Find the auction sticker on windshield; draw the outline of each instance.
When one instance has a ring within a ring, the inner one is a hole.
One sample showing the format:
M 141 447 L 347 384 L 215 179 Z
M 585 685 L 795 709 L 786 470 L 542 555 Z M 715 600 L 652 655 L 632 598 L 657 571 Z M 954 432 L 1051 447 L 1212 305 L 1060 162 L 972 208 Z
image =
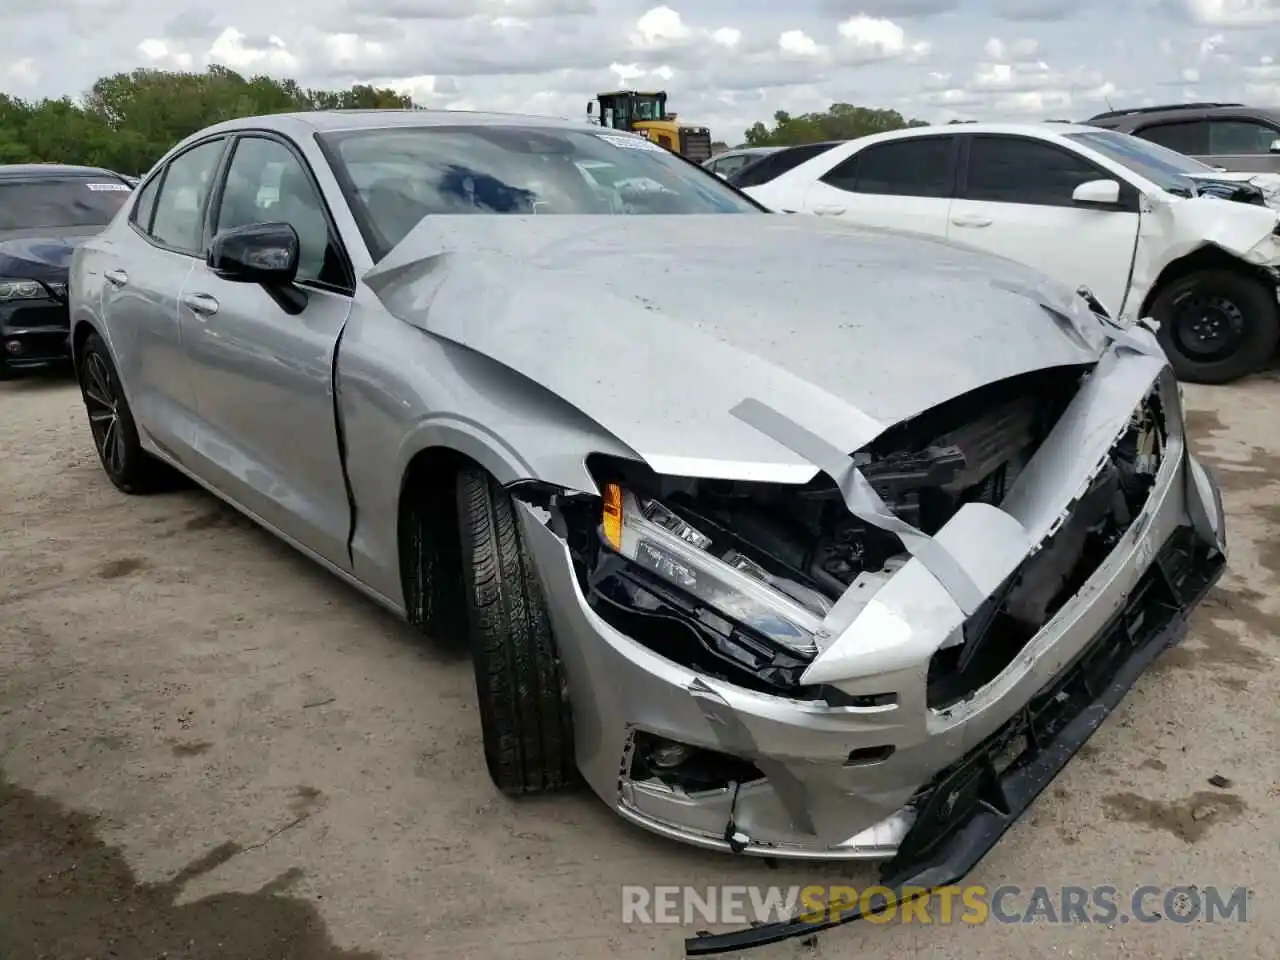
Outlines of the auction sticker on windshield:
M 130 192 L 132 188 L 126 184 L 122 183 L 87 183 L 86 185 L 89 190 L 97 192 L 108 191 Z
M 611 135 L 607 134 L 596 134 L 598 138 L 612 145 L 620 148 L 656 152 L 664 152 L 665 148 L 643 138 Z

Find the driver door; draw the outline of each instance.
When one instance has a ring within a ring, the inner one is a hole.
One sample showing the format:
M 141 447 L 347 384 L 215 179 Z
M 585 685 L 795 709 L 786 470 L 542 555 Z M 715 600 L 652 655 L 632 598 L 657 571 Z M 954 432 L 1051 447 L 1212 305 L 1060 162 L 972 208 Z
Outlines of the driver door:
M 179 305 L 199 419 L 195 445 L 204 473 L 218 488 L 277 530 L 341 569 L 350 570 L 347 541 L 351 519 L 336 423 L 333 369 L 338 342 L 350 311 L 354 282 L 351 268 L 306 162 L 284 138 L 256 134 L 237 138 L 210 218 L 213 232 L 257 222 L 290 222 L 300 238 L 300 257 L 296 285 L 306 304 L 294 314 L 261 285 L 223 280 L 198 261 L 183 287 Z

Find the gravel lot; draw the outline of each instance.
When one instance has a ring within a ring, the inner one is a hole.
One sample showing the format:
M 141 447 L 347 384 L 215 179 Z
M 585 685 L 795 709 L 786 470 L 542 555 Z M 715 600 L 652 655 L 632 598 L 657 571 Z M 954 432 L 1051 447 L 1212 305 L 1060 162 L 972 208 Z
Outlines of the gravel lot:
M 677 847 L 622 823 L 589 794 L 514 804 L 495 793 L 484 771 L 469 664 L 448 646 L 425 641 L 203 492 L 128 499 L 111 488 L 95 459 L 77 390 L 63 379 L 0 384 L 0 956 L 5 959 L 235 960 L 478 957 L 681 958 L 681 927 L 627 926 L 621 922 L 621 884 L 866 882 L 866 872 L 848 867 L 778 868 Z M 1280 720 L 1276 695 L 1280 649 L 1280 376 L 1227 387 L 1186 390 L 1195 440 L 1223 482 L 1233 550 L 1228 576 L 1196 617 L 1191 637 L 1150 672 L 1055 784 L 969 879 L 988 885 L 1217 885 L 1252 889 L 1247 922 L 1089 925 L 854 925 L 818 938 L 755 951 L 753 958 L 891 956 L 969 960 L 1007 956 L 1273 959 L 1279 954 Z

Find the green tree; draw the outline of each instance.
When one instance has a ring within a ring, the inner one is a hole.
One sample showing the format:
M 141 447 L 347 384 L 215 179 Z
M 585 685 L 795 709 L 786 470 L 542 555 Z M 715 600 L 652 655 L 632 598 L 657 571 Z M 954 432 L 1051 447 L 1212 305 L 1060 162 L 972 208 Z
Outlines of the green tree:
M 225 67 L 214 66 L 202 73 L 139 69 L 100 78 L 80 101 L 64 98 L 28 102 L 0 94 L 0 163 L 47 161 L 101 166 L 125 173 L 144 173 L 176 142 L 212 123 L 244 116 L 319 109 L 413 108 L 412 99 L 393 90 L 358 84 L 347 90 L 304 90 L 293 79 L 277 79 L 262 75 L 247 78 Z
M 827 111 L 793 116 L 785 111 L 775 112 L 773 127 L 768 127 L 762 122 L 755 123 L 745 133 L 745 143 L 750 146 L 785 146 L 829 140 L 844 140 L 897 129 L 929 125 L 924 121 L 904 118 L 898 111 L 856 106 L 846 103 L 834 103 Z
M 131 174 L 143 174 L 178 141 L 211 124 L 243 116 L 322 109 L 414 108 L 411 98 L 390 89 L 358 84 L 343 90 L 304 89 L 295 81 L 262 75 L 246 77 L 225 67 L 214 66 L 201 73 L 137 69 L 100 78 L 79 101 L 67 98 L 26 101 L 0 93 L 0 164 L 43 161 L 96 165 Z M 772 127 L 758 121 L 746 131 L 744 146 L 789 145 L 833 139 L 846 139 L 925 123 L 906 119 L 899 112 L 835 102 L 827 111 L 794 116 L 782 110 L 774 114 Z

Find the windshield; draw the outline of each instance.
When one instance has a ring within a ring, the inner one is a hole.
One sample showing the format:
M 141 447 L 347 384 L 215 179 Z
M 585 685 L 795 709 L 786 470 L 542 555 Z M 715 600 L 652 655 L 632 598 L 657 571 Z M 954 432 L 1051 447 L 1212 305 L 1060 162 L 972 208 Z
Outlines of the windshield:
M 443 126 L 342 132 L 320 136 L 346 186 L 371 252 L 379 260 L 426 215 L 679 215 L 765 213 L 756 204 L 724 185 L 722 180 L 649 141 L 629 134 L 514 126 Z
M 105 176 L 96 178 L 67 178 L 15 181 L 0 180 L 0 231 L 39 228 L 105 227 L 130 195 L 131 189 L 125 182 Z
M 1101 130 L 1097 132 L 1066 134 L 1067 138 L 1083 144 L 1119 163 L 1171 193 L 1192 197 L 1196 192 L 1195 184 L 1188 175 L 1215 173 L 1214 168 L 1177 152 L 1148 141 L 1126 134 Z

